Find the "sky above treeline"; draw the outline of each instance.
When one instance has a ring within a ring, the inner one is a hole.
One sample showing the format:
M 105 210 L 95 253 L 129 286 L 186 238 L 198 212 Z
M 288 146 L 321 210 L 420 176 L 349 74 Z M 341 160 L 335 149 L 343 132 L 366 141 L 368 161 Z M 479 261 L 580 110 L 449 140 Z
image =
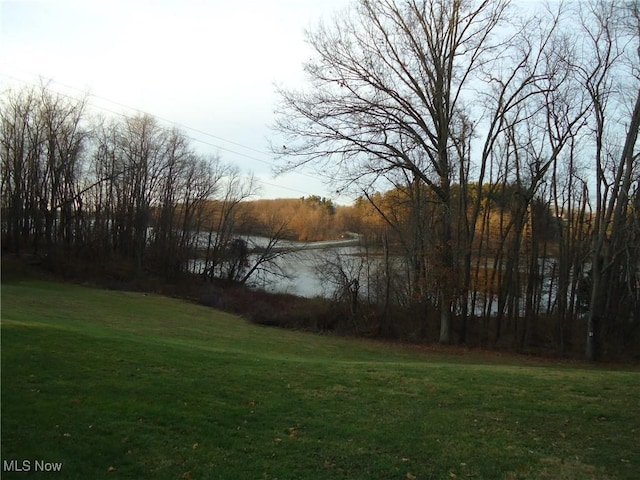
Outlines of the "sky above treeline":
M 302 86 L 304 81 L 303 63 L 314 55 L 305 41 L 304 30 L 315 28 L 321 20 L 330 20 L 350 5 L 350 0 L 0 0 L 0 90 L 47 83 L 50 90 L 78 97 L 89 94 L 89 105 L 104 115 L 148 113 L 166 125 L 179 127 L 194 140 L 193 145 L 203 154 L 218 154 L 223 161 L 237 165 L 245 172 L 253 172 L 262 184 L 261 198 L 275 198 L 317 195 L 328 197 L 339 203 L 350 203 L 352 198 L 338 196 L 329 182 L 311 171 L 274 176 L 274 156 L 269 150 L 269 142 L 279 145 L 275 132 L 270 128 L 275 122 L 274 110 L 277 103 L 276 84 L 289 87 Z M 514 7 L 521 10 L 542 0 L 514 0 Z
M 273 112 L 276 104 L 275 84 L 294 86 L 303 82 L 302 63 L 313 54 L 304 40 L 304 31 L 345 8 L 350 0 L 246 0 L 239 2 L 224 0 L 0 0 L 0 89 L 40 84 L 41 80 L 49 82 L 49 88 L 66 95 L 80 96 L 89 92 L 91 106 L 103 114 L 134 114 L 141 112 L 153 115 L 164 124 L 175 124 L 194 140 L 194 147 L 204 153 L 219 154 L 223 161 L 236 164 L 245 172 L 253 172 L 263 184 L 261 196 L 269 198 L 315 195 L 334 197 L 332 189 L 314 176 L 294 173 L 273 178 L 273 156 L 269 151 L 269 140 L 275 141 L 271 126 L 275 119 Z

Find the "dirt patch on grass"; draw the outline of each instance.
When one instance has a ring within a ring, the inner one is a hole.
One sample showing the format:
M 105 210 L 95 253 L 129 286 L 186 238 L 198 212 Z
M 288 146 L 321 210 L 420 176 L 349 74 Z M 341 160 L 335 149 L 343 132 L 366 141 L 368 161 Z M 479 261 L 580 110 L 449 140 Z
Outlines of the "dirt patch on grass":
M 553 457 L 547 457 L 540 460 L 540 469 L 535 472 L 517 473 L 510 473 L 506 475 L 505 480 L 611 480 L 613 479 L 594 466 L 586 464 L 577 459 L 561 459 Z

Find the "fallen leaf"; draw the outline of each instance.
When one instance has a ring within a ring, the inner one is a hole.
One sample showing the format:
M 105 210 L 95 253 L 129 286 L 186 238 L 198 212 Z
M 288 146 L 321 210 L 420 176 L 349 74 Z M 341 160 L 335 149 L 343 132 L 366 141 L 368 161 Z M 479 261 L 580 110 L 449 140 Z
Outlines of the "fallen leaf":
M 188 471 L 183 474 L 183 478 L 186 480 L 190 480 L 191 478 L 190 472 Z
M 278 437 L 275 437 L 274 440 L 275 443 L 281 443 L 282 441 L 282 439 Z
M 192 445 L 192 449 L 195 450 L 198 448 L 199 444 L 200 443 L 196 442 Z
M 409 472 L 407 472 L 406 477 L 409 480 L 416 480 L 417 478 L 416 476 Z
M 109 466 L 107 470 L 109 472 L 115 472 L 117 470 L 116 467 L 110 466 Z
M 457 476 L 454 472 L 450 472 L 449 477 L 452 478 L 457 478 Z

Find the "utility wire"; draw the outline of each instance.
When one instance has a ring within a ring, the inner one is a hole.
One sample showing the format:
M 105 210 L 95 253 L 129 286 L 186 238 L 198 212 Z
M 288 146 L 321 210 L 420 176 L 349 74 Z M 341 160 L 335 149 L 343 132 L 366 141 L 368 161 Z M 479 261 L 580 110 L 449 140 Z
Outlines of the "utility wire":
M 218 136 L 206 131 L 185 125 L 181 123 L 149 113 L 138 108 L 94 94 L 88 92 L 52 79 L 43 78 L 44 84 L 54 83 L 64 88 L 87 96 L 89 104 L 94 108 L 116 115 L 126 117 L 126 114 L 95 103 L 89 100 L 92 98 L 115 105 L 130 111 L 145 115 L 149 115 L 165 123 L 202 135 L 213 138 L 262 155 L 268 155 L 267 153 L 252 147 Z M 191 135 L 186 136 L 191 140 L 215 148 L 222 151 L 243 157 L 273 167 L 277 167 L 274 162 L 256 157 L 236 150 L 203 140 Z M 296 189 L 260 180 L 263 184 L 305 195 L 315 195 L 310 192 Z M 38 85 L 33 81 L 26 80 L 6 73 L 0 73 L 2 75 L 13 80 L 36 87 Z M 73 100 L 79 99 L 67 93 L 56 90 L 56 93 Z M 319 175 L 315 176 L 304 172 L 296 172 L 300 175 L 316 180 Z M 24 72 L 33 76 L 37 75 L 28 72 Z

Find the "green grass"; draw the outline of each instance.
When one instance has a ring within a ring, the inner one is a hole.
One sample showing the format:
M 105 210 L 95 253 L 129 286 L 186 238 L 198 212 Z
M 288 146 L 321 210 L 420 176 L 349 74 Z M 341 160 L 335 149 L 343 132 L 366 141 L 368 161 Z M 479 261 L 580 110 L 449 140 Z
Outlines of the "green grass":
M 640 469 L 640 372 L 575 365 L 556 365 L 524 359 L 476 354 L 463 355 L 260 327 L 224 313 L 172 299 L 30 280 L 2 284 L 2 462 L 30 460 L 29 473 L 2 472 L 2 478 L 281 479 L 637 479 Z M 35 460 L 63 463 L 62 473 L 35 473 Z

